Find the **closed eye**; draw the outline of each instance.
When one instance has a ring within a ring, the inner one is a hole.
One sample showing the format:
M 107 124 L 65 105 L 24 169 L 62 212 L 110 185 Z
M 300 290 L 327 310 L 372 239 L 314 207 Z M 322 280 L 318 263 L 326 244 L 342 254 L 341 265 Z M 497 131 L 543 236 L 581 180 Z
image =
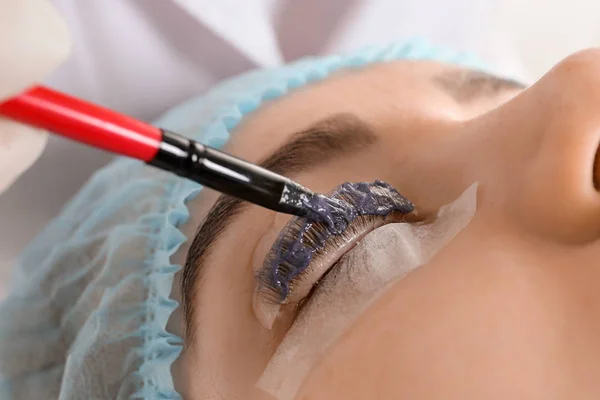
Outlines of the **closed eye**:
M 297 304 L 307 300 L 315 286 L 341 257 L 355 246 L 362 238 L 373 230 L 387 223 L 417 220 L 417 214 L 412 204 L 392 187 L 384 182 L 377 181 L 372 183 L 346 183 L 335 189 L 329 198 L 349 206 L 337 221 L 312 222 L 302 218 L 292 219 L 283 229 L 271 248 L 257 274 L 257 288 L 254 301 L 255 312 L 260 322 L 269 328 L 276 313 L 271 310 L 285 304 Z

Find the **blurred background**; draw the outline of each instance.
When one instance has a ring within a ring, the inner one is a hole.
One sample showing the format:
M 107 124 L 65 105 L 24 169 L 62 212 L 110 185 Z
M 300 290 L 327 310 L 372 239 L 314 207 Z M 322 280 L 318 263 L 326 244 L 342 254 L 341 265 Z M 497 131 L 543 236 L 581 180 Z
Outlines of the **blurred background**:
M 48 79 L 49 85 L 149 121 L 183 100 L 199 95 L 220 80 L 253 68 L 275 66 L 303 56 L 353 50 L 368 45 L 421 36 L 458 49 L 476 53 L 502 73 L 531 84 L 562 58 L 578 50 L 598 45 L 600 41 L 600 2 L 593 0 L 248 0 L 104 0 L 100 2 L 85 2 L 74 0 L 53 0 L 69 26 L 73 39 L 73 51 L 69 60 Z M 41 158 L 18 182 L 0 197 L 0 298 L 11 266 L 20 250 L 59 212 L 61 208 L 94 171 L 110 160 L 109 155 L 51 137 L 49 144 Z

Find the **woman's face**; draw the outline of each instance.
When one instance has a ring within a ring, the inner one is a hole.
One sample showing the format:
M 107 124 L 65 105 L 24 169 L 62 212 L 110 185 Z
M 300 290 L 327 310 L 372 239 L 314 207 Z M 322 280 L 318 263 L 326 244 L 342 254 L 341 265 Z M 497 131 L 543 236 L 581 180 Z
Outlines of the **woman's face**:
M 572 55 L 525 91 L 513 83 L 433 62 L 392 62 L 340 74 L 276 100 L 245 119 L 225 150 L 242 158 L 269 165 L 316 192 L 327 193 L 343 182 L 384 180 L 393 186 L 423 213 L 434 213 L 477 182 L 477 210 L 470 223 L 428 262 L 388 287 L 366 310 L 351 316 L 343 334 L 315 361 L 299 389 L 297 399 L 465 399 L 478 398 L 579 399 L 600 397 L 600 291 L 600 241 L 600 195 L 595 189 L 593 171 L 600 135 L 600 52 L 594 50 Z M 183 356 L 184 398 L 271 399 L 270 395 L 255 386 L 275 352 L 304 311 L 319 316 L 319 303 L 282 306 L 270 329 L 256 314 L 257 270 L 289 217 L 261 208 L 220 200 L 189 255 L 183 291 L 187 293 L 188 347 Z M 206 191 L 190 205 L 196 221 L 205 217 L 219 196 Z M 305 346 L 321 341 L 322 330 L 310 324 L 304 326 Z M 335 295 L 344 300 L 344 285 L 338 285 Z M 322 279 L 336 279 L 340 274 L 329 274 Z M 321 320 L 337 317 L 326 313 Z

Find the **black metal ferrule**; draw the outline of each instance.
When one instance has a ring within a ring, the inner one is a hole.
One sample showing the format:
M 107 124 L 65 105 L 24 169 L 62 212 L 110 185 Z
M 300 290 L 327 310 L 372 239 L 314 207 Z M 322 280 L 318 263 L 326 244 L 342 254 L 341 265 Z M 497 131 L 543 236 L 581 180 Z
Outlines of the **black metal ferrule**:
M 148 164 L 195 181 L 205 186 L 221 192 L 279 212 L 302 216 L 306 215 L 306 211 L 300 204 L 289 204 L 282 200 L 282 194 L 286 187 L 301 187 L 289 179 L 246 161 L 237 158 L 167 130 L 162 130 L 163 137 L 159 150 L 154 158 Z

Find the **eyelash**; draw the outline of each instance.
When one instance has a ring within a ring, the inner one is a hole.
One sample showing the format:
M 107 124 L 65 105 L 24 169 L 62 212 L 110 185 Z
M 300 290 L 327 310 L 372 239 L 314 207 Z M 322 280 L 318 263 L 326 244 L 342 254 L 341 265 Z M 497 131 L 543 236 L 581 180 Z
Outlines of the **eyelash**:
M 315 195 L 306 205 L 318 214 L 314 221 L 301 218 L 292 219 L 282 231 L 267 255 L 257 275 L 258 295 L 267 302 L 276 305 L 303 303 L 314 292 L 314 288 L 334 266 L 342 255 L 349 250 L 365 234 L 388 221 L 400 222 L 419 217 L 413 204 L 388 183 L 377 180 L 373 182 L 342 183 L 328 198 L 322 195 Z
M 312 258 L 310 263 L 305 269 L 298 271 L 298 266 L 286 260 L 278 264 L 279 271 L 285 276 L 295 275 L 287 282 L 289 292 L 293 292 L 295 285 L 304 281 L 311 272 L 311 267 L 318 257 L 342 246 L 362 229 L 377 221 L 384 221 L 387 216 L 373 215 L 362 215 L 349 222 L 347 227 L 342 233 L 335 235 L 331 234 L 327 225 L 322 223 L 311 223 L 298 219 L 285 229 L 278 241 L 282 246 L 270 250 L 265 260 L 265 266 L 273 263 L 278 255 L 284 253 L 289 245 L 293 245 L 297 243 L 298 238 L 302 237 L 304 245 L 312 252 Z M 273 278 L 271 269 L 262 268 L 257 275 L 259 285 L 266 299 L 276 304 L 280 304 L 284 299 L 279 288 Z M 297 305 L 299 306 L 310 298 L 317 286 L 339 262 L 335 262 L 322 275 L 305 298 Z M 348 198 L 342 198 L 346 201 L 353 202 Z

